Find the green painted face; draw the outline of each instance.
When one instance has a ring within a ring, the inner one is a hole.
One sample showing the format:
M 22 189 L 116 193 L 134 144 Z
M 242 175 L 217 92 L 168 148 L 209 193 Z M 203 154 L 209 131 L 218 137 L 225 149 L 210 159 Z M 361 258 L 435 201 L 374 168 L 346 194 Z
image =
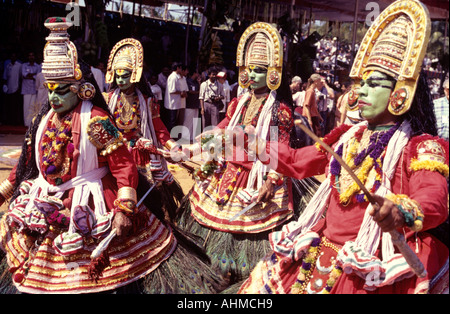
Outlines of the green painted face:
M 131 71 L 119 69 L 115 71 L 115 76 L 116 82 L 118 86 L 121 91 L 125 91 L 129 89 L 132 85 L 133 83 L 130 82 L 131 78 Z
M 393 80 L 385 74 L 377 71 L 370 71 L 365 73 L 360 83 L 361 86 L 358 90 L 358 106 L 361 112 L 361 116 L 371 124 L 385 124 L 394 121 L 394 116 L 389 112 L 388 107 L 389 99 L 395 84 Z
M 71 84 L 66 84 L 48 83 L 48 92 L 49 102 L 51 107 L 56 113 L 60 114 L 65 113 L 73 109 L 78 103 L 79 99 L 76 93 L 72 92 L 70 88 Z
M 267 87 L 267 81 L 266 83 L 267 75 L 267 69 L 263 67 L 255 66 L 249 66 L 250 76 L 250 88 L 254 91 L 256 91 L 264 89 Z

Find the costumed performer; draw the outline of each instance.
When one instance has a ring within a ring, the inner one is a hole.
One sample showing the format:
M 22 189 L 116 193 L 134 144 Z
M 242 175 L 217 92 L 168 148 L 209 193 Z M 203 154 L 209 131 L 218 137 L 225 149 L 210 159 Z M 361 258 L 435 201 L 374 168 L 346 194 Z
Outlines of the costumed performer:
M 144 56 L 142 44 L 138 40 L 131 38 L 127 38 L 118 42 L 110 52 L 105 79 L 106 83 L 111 84 L 110 93 L 104 93 L 105 99 L 114 118 L 117 126 L 126 141 L 127 147 L 131 151 L 139 172 L 145 176 L 150 184 L 159 183 L 152 194 L 159 193 L 167 216 L 172 219 L 184 195 L 181 187 L 169 170 L 164 156 L 169 158 L 170 154 L 164 152 L 172 150 L 177 144 L 172 140 L 168 131 L 160 118 L 160 110 L 158 102 L 154 97 L 144 75 L 142 76 Z
M 2 256 L 1 267 L 6 270 L 1 275 L 0 287 L 3 293 L 91 293 L 107 291 L 143 293 L 214 293 L 220 291 L 221 281 L 211 272 L 207 257 L 200 248 L 164 221 L 162 211 L 154 213 L 148 210 L 150 204 L 158 201 L 148 196 L 143 204 L 136 207 L 138 199 L 145 193 L 138 189 L 139 175 L 132 156 L 128 150 L 103 98 L 96 88 L 95 80 L 87 64 L 78 63 L 76 49 L 66 30 L 72 25 L 63 18 L 48 18 L 44 25 L 51 31 L 44 49 L 43 71 L 49 91 L 49 103 L 45 104 L 28 131 L 19 162 L 7 179 L 0 186 L 0 204 L 11 198 L 8 212 L 0 220 L 0 244 Z
M 319 183 L 314 179 L 292 182 L 263 164 L 253 156 L 249 156 L 245 151 L 234 151 L 234 145 L 227 146 L 228 141 L 239 138 L 239 133 L 245 126 L 252 125 L 263 138 L 271 138 L 287 144 L 293 141 L 292 98 L 288 83 L 282 84 L 283 43 L 277 30 L 270 24 L 259 22 L 247 28 L 240 40 L 237 52 L 237 65 L 240 71 L 239 84 L 249 91 L 229 103 L 226 116 L 213 131 L 201 133 L 201 143 L 195 148 L 191 147 L 194 155 L 199 152 L 210 152 L 215 149 L 208 160 L 194 173 L 195 181 L 188 203 L 183 206 L 178 225 L 182 228 L 204 239 L 207 252 L 213 263 L 222 274 L 229 277 L 231 284 L 242 280 L 248 276 L 252 267 L 269 251 L 268 234 L 294 217 L 300 210 L 301 200 L 313 195 Z M 248 207 L 253 207 L 244 213 L 239 213 Z
M 355 81 L 356 90 L 350 100 L 351 109 L 359 109 L 365 121 L 354 126 L 344 125 L 334 130 L 323 139 L 347 163 L 374 198 L 379 206 L 372 206 L 345 169 L 319 145 L 293 150 L 285 145 L 278 145 L 279 161 L 277 171 L 300 178 L 325 172 L 327 177 L 300 218 L 270 235 L 273 252 L 257 265 L 249 278 L 241 287 L 240 293 L 287 293 L 300 294 L 329 293 L 340 294 L 373 293 L 403 294 L 408 293 L 427 293 L 431 287 L 430 283 L 443 266 L 447 265 L 447 288 L 448 284 L 448 247 L 426 231 L 442 224 L 448 216 L 448 191 L 447 187 L 449 143 L 438 138 L 431 100 L 425 77 L 420 72 L 430 33 L 430 19 L 426 7 L 416 0 L 406 1 L 399 0 L 385 9 L 369 29 L 362 42 L 350 74 Z M 418 255 L 428 274 L 420 279 L 393 245 L 390 230 L 396 230 L 405 236 L 408 245 Z

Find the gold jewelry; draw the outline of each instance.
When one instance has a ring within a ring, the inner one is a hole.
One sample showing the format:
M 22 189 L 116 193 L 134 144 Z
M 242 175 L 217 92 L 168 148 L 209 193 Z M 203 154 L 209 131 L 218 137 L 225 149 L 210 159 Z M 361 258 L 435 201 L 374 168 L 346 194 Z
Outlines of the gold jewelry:
M 417 85 L 431 30 L 431 22 L 427 8 L 417 0 L 397 0 L 385 9 L 372 24 L 362 41 L 349 76 L 354 80 L 357 87 L 365 71 L 374 70 L 382 72 L 396 79 L 397 82 L 393 90 L 392 97 L 388 107 L 389 111 L 394 115 L 402 115 L 410 109 Z
M 257 113 L 261 105 L 266 98 L 267 94 L 261 94 L 257 96 L 258 95 L 253 94 L 250 102 L 247 108 L 243 122 L 244 125 L 249 125 L 254 117 Z
M 239 69 L 239 83 L 242 88 L 248 88 L 250 82 L 249 77 L 249 64 L 266 67 L 268 69 L 267 76 L 267 86 L 272 90 L 276 90 L 279 86 L 281 82 L 283 59 L 283 43 L 278 30 L 268 23 L 260 22 L 256 22 L 248 27 L 241 36 L 238 46 L 237 51 L 236 65 Z
M 122 187 L 118 190 L 117 195 L 117 199 L 124 200 L 130 200 L 135 202 L 136 204 L 137 200 L 137 194 L 135 189 L 131 187 Z
M 175 147 L 179 147 L 181 146 L 174 141 L 175 140 L 170 139 L 165 143 L 165 147 L 170 151 Z
M 11 198 L 13 194 L 14 188 L 10 181 L 7 179 L 5 179 L 0 185 L 0 194 L 3 195 L 4 198 L 7 199 Z
M 108 61 L 107 66 L 107 71 L 105 77 L 105 83 L 112 83 L 114 79 L 114 71 L 117 69 L 126 69 L 131 71 L 131 75 L 130 82 L 135 83 L 139 82 L 142 75 L 143 67 L 143 49 L 142 45 L 138 40 L 131 38 L 127 38 L 120 41 L 115 45 L 111 51 Z

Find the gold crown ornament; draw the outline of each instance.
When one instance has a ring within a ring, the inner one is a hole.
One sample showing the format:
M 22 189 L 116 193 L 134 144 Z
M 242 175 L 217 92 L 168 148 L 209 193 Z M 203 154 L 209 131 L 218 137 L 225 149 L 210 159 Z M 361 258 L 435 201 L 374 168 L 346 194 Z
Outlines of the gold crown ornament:
M 416 0 L 397 0 L 384 10 L 370 27 L 362 41 L 349 76 L 355 80 L 356 89 L 365 72 L 373 70 L 379 71 L 392 77 L 397 81 L 390 99 L 388 109 L 393 115 L 402 115 L 409 110 L 416 90 L 417 84 L 431 31 L 431 23 L 428 10 L 425 5 Z M 357 98 L 355 94 L 349 102 L 349 110 L 357 110 Z
M 42 65 L 42 70 L 46 83 L 47 88 L 51 91 L 56 89 L 60 84 L 71 84 L 70 88 L 71 92 L 76 93 L 81 100 L 89 100 L 93 98 L 95 94 L 95 87 L 90 83 L 83 80 L 82 72 L 78 63 L 78 54 L 75 45 L 71 42 L 67 31 L 73 24 L 62 17 L 51 17 L 44 22 L 44 26 L 50 30 L 50 35 L 46 38 L 47 42 L 44 48 L 44 59 Z
M 114 72 L 117 70 L 128 70 L 132 72 L 130 82 L 133 83 L 138 83 L 141 77 L 143 69 L 143 49 L 142 45 L 138 40 L 131 38 L 127 38 L 118 42 L 113 48 L 110 53 L 107 65 L 107 72 L 105 78 L 106 83 L 112 83 L 114 79 Z
M 281 83 L 283 60 L 283 43 L 278 30 L 268 23 L 260 22 L 256 22 L 248 27 L 241 36 L 237 50 L 237 58 L 236 65 L 239 69 L 239 83 L 242 88 L 246 88 L 250 85 L 249 70 L 249 66 L 259 66 L 267 68 L 267 86 L 272 90 L 277 90 Z
M 50 35 L 46 38 L 47 42 L 43 50 L 44 59 L 42 65 L 42 72 L 47 82 L 69 83 L 81 81 L 82 75 L 78 62 L 78 56 L 76 46 L 69 40 L 69 36 L 67 29 L 72 26 L 72 23 L 61 17 L 51 17 L 44 22 L 44 26 L 50 30 Z

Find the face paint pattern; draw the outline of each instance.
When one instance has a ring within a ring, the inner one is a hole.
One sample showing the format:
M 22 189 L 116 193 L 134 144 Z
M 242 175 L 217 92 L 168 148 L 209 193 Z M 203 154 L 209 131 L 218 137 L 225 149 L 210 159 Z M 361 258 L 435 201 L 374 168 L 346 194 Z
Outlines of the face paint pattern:
M 121 69 L 117 69 L 115 72 L 115 76 L 116 82 L 118 86 L 121 91 L 124 91 L 128 89 L 132 86 L 131 79 L 131 72 L 127 70 Z
M 381 72 L 375 71 L 369 71 L 371 72 L 363 76 L 358 91 L 359 98 L 358 99 L 358 104 L 362 117 L 370 122 L 371 121 L 383 121 L 389 118 L 390 115 L 387 108 L 390 96 L 395 84 L 391 78 Z
M 253 90 L 257 90 L 263 88 L 267 86 L 267 68 L 262 67 L 258 66 L 249 66 L 250 74 L 250 79 L 251 83 L 250 84 L 250 88 Z
M 77 104 L 79 100 L 77 94 L 71 91 L 70 84 L 61 85 L 57 83 L 48 83 L 47 86 L 49 90 L 48 94 L 49 100 L 50 105 L 55 112 L 59 114 L 67 112 L 74 108 Z

